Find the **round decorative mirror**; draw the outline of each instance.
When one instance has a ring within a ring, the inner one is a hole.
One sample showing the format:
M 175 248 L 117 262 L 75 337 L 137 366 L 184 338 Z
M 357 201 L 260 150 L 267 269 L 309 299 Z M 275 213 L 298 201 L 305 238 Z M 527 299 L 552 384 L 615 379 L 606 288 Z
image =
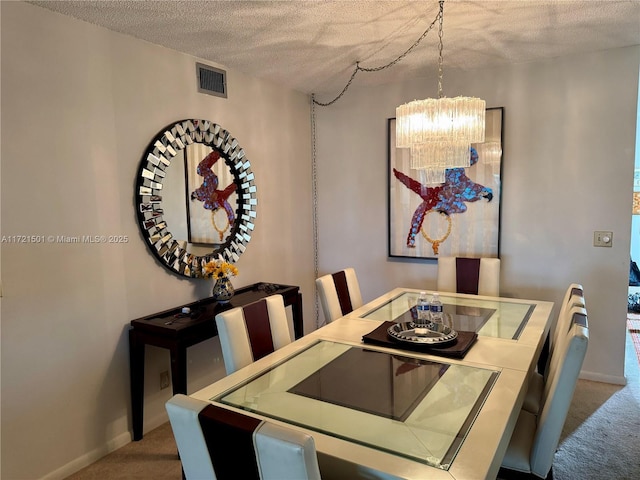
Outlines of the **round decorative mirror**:
M 257 201 L 254 175 L 245 153 L 228 131 L 208 120 L 187 119 L 168 126 L 151 141 L 141 161 L 136 182 L 136 200 L 138 221 L 147 245 L 161 263 L 173 272 L 188 277 L 201 277 L 203 264 L 219 257 L 234 263 L 244 251 L 254 228 Z

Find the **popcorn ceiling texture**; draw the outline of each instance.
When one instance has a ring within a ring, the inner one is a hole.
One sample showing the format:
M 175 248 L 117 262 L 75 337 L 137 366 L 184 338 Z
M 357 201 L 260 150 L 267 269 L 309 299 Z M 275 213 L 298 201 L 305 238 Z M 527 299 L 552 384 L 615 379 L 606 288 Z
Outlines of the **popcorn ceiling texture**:
M 393 60 L 411 46 L 435 19 L 438 11 L 438 1 L 201 1 L 103 1 L 34 1 L 30 3 L 160 45 L 307 93 L 338 93 L 347 82 L 358 60 L 363 67 L 379 67 Z M 590 52 L 640 44 L 640 1 L 508 0 L 461 1 L 450 0 L 444 4 L 444 57 L 445 87 L 447 69 L 471 69 L 510 63 L 522 63 L 584 52 Z M 379 72 L 357 75 L 356 85 L 383 84 L 398 81 L 410 76 L 433 75 L 437 64 L 437 24 L 414 51 L 393 67 Z

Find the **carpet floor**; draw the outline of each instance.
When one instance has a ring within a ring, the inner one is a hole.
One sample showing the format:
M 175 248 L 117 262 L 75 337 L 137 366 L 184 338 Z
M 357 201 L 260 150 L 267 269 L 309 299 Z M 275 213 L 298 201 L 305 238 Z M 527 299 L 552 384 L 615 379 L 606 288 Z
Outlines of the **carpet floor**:
M 640 479 L 640 371 L 639 360 L 629 331 L 627 331 L 625 370 L 627 381 L 626 386 L 620 386 L 584 380 L 579 380 L 569 413 L 564 426 L 560 444 L 555 456 L 553 468 L 555 480 L 635 480 Z
M 165 479 L 178 480 L 182 479 L 181 465 L 170 425 L 168 422 L 145 434 L 142 440 L 130 443 L 70 476 L 66 480 L 161 480 Z
M 558 450 L 555 456 L 553 471 L 555 480 L 640 480 L 640 368 L 630 331 L 628 332 L 626 350 L 626 376 L 629 382 L 624 386 L 614 385 L 579 379 L 564 427 Z M 181 479 L 181 467 L 169 422 L 146 434 L 143 440 L 126 445 L 89 466 L 70 476 L 67 480 L 130 480 Z

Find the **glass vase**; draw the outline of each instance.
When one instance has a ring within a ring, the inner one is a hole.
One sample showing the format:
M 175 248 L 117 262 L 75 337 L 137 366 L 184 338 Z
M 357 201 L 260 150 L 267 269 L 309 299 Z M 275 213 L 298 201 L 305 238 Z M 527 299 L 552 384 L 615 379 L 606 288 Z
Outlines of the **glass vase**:
M 212 297 L 219 303 L 224 304 L 229 302 L 233 296 L 235 291 L 233 286 L 229 278 L 227 276 L 218 278 L 214 284 L 212 292 Z

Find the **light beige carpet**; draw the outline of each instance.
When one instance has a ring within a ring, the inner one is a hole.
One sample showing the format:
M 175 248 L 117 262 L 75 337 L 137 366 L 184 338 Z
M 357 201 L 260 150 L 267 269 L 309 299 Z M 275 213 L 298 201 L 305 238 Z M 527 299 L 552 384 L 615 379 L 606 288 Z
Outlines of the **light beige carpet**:
M 143 440 L 136 442 L 132 442 L 110 454 L 91 465 L 68 477 L 68 480 L 142 480 L 169 479 L 178 480 L 182 478 L 181 464 L 177 453 L 177 449 L 169 422 L 145 434 Z
M 625 374 L 628 383 L 624 386 L 620 386 L 584 380 L 579 380 L 569 413 L 564 426 L 561 442 L 555 457 L 553 469 L 555 480 L 640 480 L 640 368 L 629 332 L 627 332 Z

